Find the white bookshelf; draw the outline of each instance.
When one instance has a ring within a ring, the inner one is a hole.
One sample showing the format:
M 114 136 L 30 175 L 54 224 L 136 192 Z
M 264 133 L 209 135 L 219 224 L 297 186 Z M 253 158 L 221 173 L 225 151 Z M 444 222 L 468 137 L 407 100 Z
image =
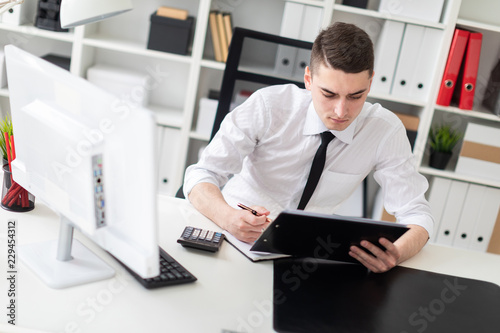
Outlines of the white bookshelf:
M 159 130 L 166 127 L 178 130 L 178 155 L 171 159 L 177 164 L 170 169 L 168 194 L 173 195 L 182 183 L 184 171 L 188 164 L 193 163 L 200 145 L 209 139 L 194 132 L 199 99 L 207 94 L 209 89 L 219 89 L 225 64 L 214 60 L 208 21 L 208 15 L 211 9 L 232 12 L 233 25 L 275 34 L 279 33 L 285 2 L 281 0 L 244 0 L 236 1 L 214 0 L 133 0 L 134 10 L 111 19 L 83 27 L 78 27 L 68 32 L 55 32 L 38 29 L 31 24 L 15 26 L 0 23 L 0 41 L 3 45 L 13 43 L 40 56 L 49 52 L 72 57 L 71 72 L 85 78 L 87 69 L 96 64 L 105 63 L 145 72 L 152 68 L 159 68 L 168 74 L 151 95 L 150 109 L 156 114 Z M 292 0 L 301 4 L 323 8 L 322 28 L 337 20 L 349 21 L 366 28 L 376 44 L 379 31 L 373 27 L 380 27 L 387 19 L 439 29 L 443 35 L 441 48 L 433 51 L 438 60 L 437 69 L 433 75 L 431 92 L 427 100 L 420 101 L 389 95 L 370 93 L 370 99 L 384 103 L 420 116 L 420 123 L 415 147 L 416 161 L 422 173 L 457 179 L 463 179 L 451 171 L 438 171 L 427 167 L 427 133 L 436 119 L 436 114 L 449 113 L 461 118 L 465 122 L 478 119 L 496 127 L 500 126 L 499 118 L 479 108 L 473 111 L 466 111 L 451 107 L 444 108 L 435 105 L 438 91 L 454 30 L 456 24 L 485 32 L 491 46 L 485 59 L 486 63 L 481 73 L 485 76 L 499 50 L 500 44 L 500 25 L 496 25 L 493 18 L 482 19 L 485 9 L 498 7 L 495 1 L 446 0 L 441 21 L 436 23 L 377 12 L 379 0 L 371 0 L 366 10 L 343 5 L 341 0 Z M 149 31 L 149 16 L 162 5 L 186 9 L 196 18 L 191 49 L 189 55 L 180 55 L 150 50 L 146 48 Z M 1 106 L 4 113 L 8 112 L 8 89 L 3 87 L 0 91 Z M 500 183 L 471 179 L 465 180 L 498 187 Z M 163 147 L 161 153 L 168 154 L 168 147 Z M 260 68 L 267 72 L 273 68 Z M 36 0 L 26 0 L 33 5 Z

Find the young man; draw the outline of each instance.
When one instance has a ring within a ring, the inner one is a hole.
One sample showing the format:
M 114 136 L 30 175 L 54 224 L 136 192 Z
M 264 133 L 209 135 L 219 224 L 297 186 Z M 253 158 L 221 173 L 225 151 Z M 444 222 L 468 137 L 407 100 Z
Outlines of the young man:
M 428 187 L 426 179 L 417 172 L 412 161 L 413 157 L 404 126 L 395 115 L 378 104 L 365 103 L 373 77 L 373 46 L 368 34 L 351 24 L 335 23 L 319 34 L 313 45 L 310 67 L 306 68 L 304 78 L 306 89 L 300 89 L 293 85 L 272 86 L 257 91 L 243 104 L 227 115 L 217 134 L 205 150 L 199 162 L 187 169 L 184 186 L 185 195 L 200 212 L 242 241 L 253 242 L 267 225 L 266 217 L 275 217 L 281 210 L 297 208 L 308 177 L 312 162 L 321 141 L 320 132 L 329 131 L 336 137 L 328 144 L 325 166 L 318 184 L 305 210 L 332 214 L 373 169 L 375 180 L 382 186 L 386 211 L 394 213 L 400 223 L 407 224 L 412 228 L 394 243 L 382 238 L 380 242 L 387 250 L 383 251 L 371 243 L 363 241 L 360 247 L 352 246 L 350 254 L 373 272 L 384 272 L 419 252 L 432 232 L 433 220 L 424 194 Z M 236 207 L 239 202 L 253 207 L 262 216 L 257 216 Z

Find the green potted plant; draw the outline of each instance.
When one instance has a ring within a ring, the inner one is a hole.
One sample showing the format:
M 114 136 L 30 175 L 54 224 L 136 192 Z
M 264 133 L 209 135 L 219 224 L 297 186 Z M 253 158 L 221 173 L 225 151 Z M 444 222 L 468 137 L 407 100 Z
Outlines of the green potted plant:
M 457 131 L 453 129 L 448 125 L 437 125 L 430 129 L 429 137 L 431 150 L 429 165 L 432 167 L 439 169 L 445 169 L 452 155 L 452 151 L 455 146 L 460 140 L 462 138 L 462 134 Z

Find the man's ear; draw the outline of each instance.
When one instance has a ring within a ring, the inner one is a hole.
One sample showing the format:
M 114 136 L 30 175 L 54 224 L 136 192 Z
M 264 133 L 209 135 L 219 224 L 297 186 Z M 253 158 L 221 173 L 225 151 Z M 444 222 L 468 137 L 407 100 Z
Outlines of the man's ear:
M 304 77 L 305 88 L 310 91 L 312 87 L 312 78 L 309 66 L 306 66 L 305 70 Z

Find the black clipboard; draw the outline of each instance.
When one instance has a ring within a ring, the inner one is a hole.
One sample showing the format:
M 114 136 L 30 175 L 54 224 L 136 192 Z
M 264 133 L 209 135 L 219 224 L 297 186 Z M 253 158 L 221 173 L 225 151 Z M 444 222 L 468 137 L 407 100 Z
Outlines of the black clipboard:
M 382 236 L 393 242 L 410 229 L 405 225 L 391 222 L 386 222 L 362 218 L 350 217 L 307 212 L 299 210 L 285 210 L 279 214 L 252 246 L 250 251 L 255 251 L 290 255 L 298 257 L 309 257 L 313 258 L 360 263 L 348 254 L 351 245 L 359 245 L 362 240 L 367 240 L 383 249 L 385 248 L 377 242 Z

